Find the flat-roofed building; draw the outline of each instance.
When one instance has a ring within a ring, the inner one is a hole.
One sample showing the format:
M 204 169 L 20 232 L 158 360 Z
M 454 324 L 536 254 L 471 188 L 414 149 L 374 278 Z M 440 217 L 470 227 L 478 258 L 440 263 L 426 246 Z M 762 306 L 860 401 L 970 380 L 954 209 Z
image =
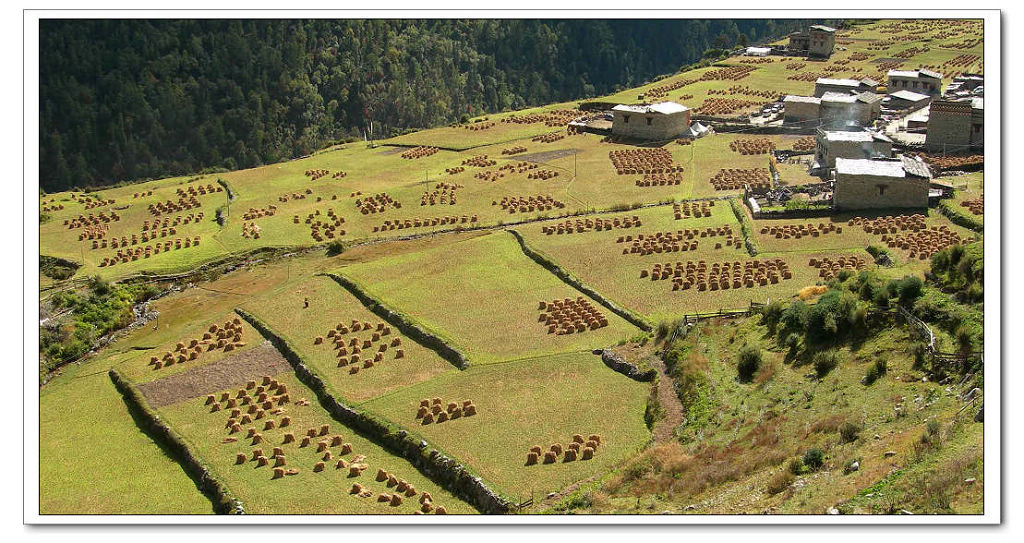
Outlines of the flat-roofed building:
M 859 94 L 848 94 L 829 92 L 821 96 L 820 116 L 822 125 L 834 127 L 853 126 L 859 126 L 864 127 L 869 126 L 881 115 L 881 96 L 871 92 L 863 92 Z
M 612 134 L 641 140 L 656 141 L 673 139 L 685 133 L 690 125 L 690 108 L 674 102 L 662 102 L 654 104 L 627 105 L 623 104 L 613 106 Z
M 888 94 L 885 105 L 888 109 L 900 111 L 909 111 L 919 109 L 926 106 L 930 103 L 932 96 L 907 90 L 901 90 L 896 92 Z
M 984 98 L 977 97 L 960 100 L 934 99 L 930 105 L 925 144 L 930 152 L 962 153 L 980 150 L 984 148 Z
M 918 158 L 901 156 L 895 159 L 846 159 L 841 157 L 836 159 L 836 176 L 833 196 L 834 208 L 838 211 L 869 209 L 904 208 L 927 209 L 928 203 L 931 173 L 927 165 Z
M 838 131 L 818 130 L 816 139 L 815 160 L 815 167 L 827 170 L 835 167 L 837 158 L 852 159 L 887 158 L 892 157 L 892 141 L 883 135 L 865 130 L 849 131 Z
M 836 29 L 823 25 L 811 25 L 806 30 L 796 31 L 789 35 L 789 43 L 788 48 L 790 53 L 797 53 L 806 54 L 811 57 L 826 58 L 830 57 L 835 47 L 835 35 Z
M 789 124 L 802 123 L 806 125 L 815 125 L 820 118 L 820 114 L 821 98 L 806 96 L 788 95 L 783 99 L 784 111 L 784 124 Z
M 901 90 L 908 90 L 933 96 L 938 96 L 941 92 L 941 86 L 942 74 L 929 70 L 921 69 L 919 70 L 890 70 L 887 74 L 887 93 L 892 93 Z

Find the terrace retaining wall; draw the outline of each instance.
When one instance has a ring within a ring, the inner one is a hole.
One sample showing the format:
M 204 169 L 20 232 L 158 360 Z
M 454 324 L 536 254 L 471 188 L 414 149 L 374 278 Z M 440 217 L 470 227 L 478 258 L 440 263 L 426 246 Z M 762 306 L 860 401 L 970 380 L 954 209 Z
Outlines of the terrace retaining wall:
M 524 254 L 566 283 L 597 301 L 605 307 L 628 322 L 649 333 L 654 327 L 644 319 L 631 311 L 616 304 L 585 284 L 581 280 L 562 268 L 556 263 L 544 255 L 529 246 L 521 234 L 514 230 L 508 230 L 518 242 Z
M 171 452 L 200 489 L 212 501 L 215 511 L 219 514 L 244 514 L 243 502 L 232 496 L 225 486 L 211 473 L 209 469 L 189 448 L 185 440 L 165 423 L 150 406 L 142 394 L 125 378 L 114 369 L 110 369 L 108 373 L 116 389 L 121 393 L 130 412 L 138 419 L 145 423 L 144 431 Z
M 259 318 L 240 308 L 235 308 L 236 312 L 273 344 L 293 367 L 297 378 L 317 395 L 319 402 L 332 417 L 364 435 L 379 445 L 405 459 L 427 477 L 486 514 L 506 514 L 513 508 L 513 503 L 488 487 L 480 477 L 475 475 L 455 459 L 436 448 L 431 447 L 426 440 L 381 417 L 364 412 L 339 401 L 320 377 L 308 367 L 286 339 L 278 334 Z
M 362 287 L 347 277 L 326 272 L 324 275 L 334 280 L 356 297 L 365 307 L 397 328 L 407 336 L 436 352 L 443 358 L 462 370 L 466 369 L 470 364 L 469 358 L 459 350 L 451 345 L 441 338 L 425 330 L 406 316 L 389 308 L 380 300 L 372 296 Z
M 630 363 L 610 349 L 602 349 L 601 354 L 602 362 L 611 369 L 641 383 L 653 381 L 658 371 L 652 368 L 646 371 L 641 370 L 635 365 Z

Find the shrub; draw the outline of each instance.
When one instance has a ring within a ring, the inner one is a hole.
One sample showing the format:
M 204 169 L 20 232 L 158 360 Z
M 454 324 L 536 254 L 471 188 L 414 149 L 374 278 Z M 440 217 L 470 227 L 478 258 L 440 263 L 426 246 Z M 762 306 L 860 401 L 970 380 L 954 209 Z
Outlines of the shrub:
M 913 369 L 918 370 L 922 370 L 927 360 L 928 352 L 927 344 L 923 342 L 915 342 L 911 347 L 911 352 L 914 357 Z
M 795 475 L 789 471 L 784 470 L 775 474 L 768 482 L 766 490 L 771 495 L 777 494 L 787 489 L 792 484 L 795 479 Z
M 803 456 L 802 461 L 803 465 L 807 467 L 810 470 L 815 471 L 821 468 L 824 464 L 824 454 L 820 449 L 812 448 L 807 450 Z
M 340 240 L 336 240 L 331 242 L 327 245 L 326 254 L 328 256 L 335 256 L 344 253 L 344 245 Z
M 838 366 L 839 362 L 838 354 L 832 350 L 815 353 L 813 361 L 816 375 L 820 379 L 824 378 L 829 373 Z
M 910 305 L 917 299 L 922 296 L 924 284 L 921 278 L 914 276 L 907 276 L 899 281 L 896 288 L 900 303 L 904 305 Z
M 791 459 L 787 466 L 787 470 L 794 475 L 798 475 L 803 472 L 804 468 L 804 464 L 801 457 Z
M 790 333 L 786 338 L 784 342 L 785 347 L 789 350 L 789 356 L 795 356 L 799 348 L 800 340 L 800 336 L 795 333 Z
M 762 354 L 760 349 L 751 345 L 746 345 L 739 351 L 738 358 L 737 369 L 738 377 L 741 382 L 747 382 L 751 381 L 761 365 L 762 359 Z
M 844 422 L 839 429 L 840 438 L 842 443 L 851 443 L 857 440 L 862 429 L 860 426 L 850 422 Z
M 887 373 L 887 362 L 883 359 L 877 359 L 874 363 L 868 370 L 863 381 L 865 385 L 870 385 Z

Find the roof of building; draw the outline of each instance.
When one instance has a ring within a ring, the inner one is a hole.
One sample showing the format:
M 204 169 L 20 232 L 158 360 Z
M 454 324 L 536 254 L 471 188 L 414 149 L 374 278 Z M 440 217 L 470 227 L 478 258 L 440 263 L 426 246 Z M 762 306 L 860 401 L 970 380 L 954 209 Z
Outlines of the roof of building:
M 783 98 L 783 103 L 807 103 L 820 104 L 822 98 L 810 96 L 788 95 Z
M 924 100 L 929 99 L 929 96 L 927 95 L 907 90 L 901 90 L 889 94 L 890 97 L 894 97 L 896 98 L 913 102 L 916 102 Z
M 887 77 L 898 77 L 917 78 L 923 76 L 937 79 L 941 79 L 942 75 L 936 72 L 924 69 L 919 70 L 889 70 L 887 73 Z
M 746 53 L 751 54 L 766 54 L 770 53 L 771 49 L 770 47 L 756 47 L 752 46 L 746 48 Z
M 648 113 L 671 114 L 680 113 L 691 109 L 686 106 L 673 102 L 667 101 L 654 104 L 638 104 L 632 105 L 620 104 L 613 107 L 612 111 L 619 111 L 637 113 Z
M 821 103 L 855 103 L 858 99 L 857 95 L 834 92 L 825 92 L 821 98 Z
M 874 80 L 875 79 L 867 78 L 863 78 L 859 81 L 866 86 L 877 87 L 881 84 L 879 82 Z
M 856 159 L 849 159 L 838 157 L 836 159 L 836 169 L 837 175 L 845 174 L 848 175 L 868 175 L 897 178 L 906 178 L 906 173 L 902 160 Z
M 984 108 L 984 97 L 974 97 L 971 99 L 972 109 L 976 109 L 983 110 Z
M 816 85 L 842 86 L 846 86 L 855 88 L 861 85 L 860 81 L 853 79 L 845 79 L 823 78 L 818 78 L 816 81 Z
M 883 96 L 869 91 L 866 91 L 856 95 L 856 100 L 864 103 L 871 104 L 880 102 L 884 98 Z
M 874 139 L 871 133 L 864 131 L 824 131 L 824 137 L 826 141 L 833 142 L 870 142 Z
M 835 32 L 836 29 L 828 26 L 822 25 L 813 25 L 809 27 L 812 29 L 819 30 L 827 32 Z
M 904 155 L 900 155 L 900 159 L 903 167 L 907 174 L 919 177 L 930 179 L 932 176 L 931 172 L 927 164 L 923 160 L 916 156 L 912 157 Z

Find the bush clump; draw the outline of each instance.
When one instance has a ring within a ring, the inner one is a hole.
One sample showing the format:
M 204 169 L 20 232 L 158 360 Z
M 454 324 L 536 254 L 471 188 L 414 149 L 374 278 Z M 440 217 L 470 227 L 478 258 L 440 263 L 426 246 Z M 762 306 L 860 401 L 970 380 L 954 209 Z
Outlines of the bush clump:
M 857 440 L 862 429 L 859 425 L 849 422 L 844 422 L 839 429 L 840 438 L 842 443 L 851 443 Z
M 742 382 L 750 382 L 760 367 L 762 362 L 762 354 L 760 349 L 751 345 L 747 345 L 740 349 L 738 356 L 737 369 L 738 378 Z
M 803 465 L 807 467 L 810 471 L 815 471 L 821 468 L 824 464 L 824 454 L 820 449 L 812 448 L 807 450 L 803 456 L 802 461 Z
M 814 356 L 813 363 L 816 375 L 820 379 L 824 378 L 829 373 L 839 365 L 839 355 L 834 351 L 830 350 L 816 353 Z

